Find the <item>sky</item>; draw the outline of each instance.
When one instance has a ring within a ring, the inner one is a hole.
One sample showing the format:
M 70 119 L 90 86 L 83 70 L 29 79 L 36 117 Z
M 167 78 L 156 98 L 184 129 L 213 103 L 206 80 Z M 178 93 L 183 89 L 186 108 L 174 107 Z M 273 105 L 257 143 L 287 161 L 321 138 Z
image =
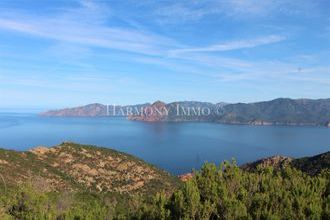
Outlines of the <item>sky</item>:
M 150 102 L 161 100 L 166 102 L 190 100 L 214 102 L 253 102 L 281 97 L 298 98 L 330 98 L 330 0 L 200 0 L 154 1 L 150 0 L 105 0 L 101 1 L 83 0 L 0 0 L 0 108 L 55 108 L 75 106 L 91 103 L 116 104 L 133 104 Z

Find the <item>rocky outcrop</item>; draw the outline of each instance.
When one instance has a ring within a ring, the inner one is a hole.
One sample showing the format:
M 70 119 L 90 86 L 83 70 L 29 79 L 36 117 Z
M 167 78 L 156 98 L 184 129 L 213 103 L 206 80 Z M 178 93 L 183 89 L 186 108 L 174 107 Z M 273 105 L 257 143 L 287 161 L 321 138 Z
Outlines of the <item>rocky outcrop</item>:
M 277 168 L 281 168 L 289 164 L 293 159 L 293 158 L 282 156 L 276 155 L 278 156 L 274 156 L 262 159 L 251 163 L 245 164 L 241 166 L 243 169 L 250 170 L 256 170 L 258 166 L 259 167 L 261 168 L 270 167 Z
M 276 169 L 280 169 L 290 165 L 291 166 L 297 169 L 309 174 L 310 175 L 315 175 L 319 173 L 323 170 L 326 169 L 330 169 L 330 150 L 329 152 L 323 153 L 315 156 L 309 157 L 297 158 L 297 159 L 289 157 L 281 156 L 275 156 L 263 159 L 250 163 L 245 164 L 240 167 L 244 169 L 251 171 L 255 171 L 258 167 L 263 168 L 268 167 L 272 167 Z
M 247 124 L 252 125 L 258 126 L 269 125 L 273 125 L 273 123 L 261 120 L 255 120 L 250 122 Z
M 193 178 L 194 177 L 193 173 L 185 173 L 187 174 L 183 174 L 178 176 L 179 178 L 182 182 L 186 182 Z
M 128 119 L 133 120 L 145 121 L 149 122 L 164 121 L 168 118 L 168 110 L 165 103 L 160 101 L 156 101 L 156 102 L 149 106 L 147 106 L 138 114 L 129 115 L 128 118 Z

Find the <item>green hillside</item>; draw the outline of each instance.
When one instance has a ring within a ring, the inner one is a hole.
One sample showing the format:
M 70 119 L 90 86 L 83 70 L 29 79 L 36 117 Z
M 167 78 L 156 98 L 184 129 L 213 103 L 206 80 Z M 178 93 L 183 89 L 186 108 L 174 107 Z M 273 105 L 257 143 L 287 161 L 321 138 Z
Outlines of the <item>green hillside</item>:
M 148 193 L 161 189 L 170 190 L 178 183 L 178 179 L 172 176 L 166 172 L 151 165 L 133 156 L 110 149 L 72 143 L 65 143 L 51 148 L 39 147 L 35 148 L 27 152 L 20 152 L 5 150 L 0 150 L 0 173 L 5 181 L 7 187 L 14 187 L 29 180 L 41 185 L 45 191 L 79 191 L 104 192 L 133 193 L 131 192 Z
M 39 147 L 27 152 L 19 152 L 4 150 L 0 150 L 1 185 L 0 193 L 0 219 L 156 219 L 330 219 L 330 167 L 329 152 L 312 157 L 297 159 L 279 156 L 265 159 L 240 167 L 233 162 L 225 162 L 218 166 L 206 163 L 200 171 L 195 171 L 185 183 L 179 183 L 177 178 L 132 156 L 109 149 L 70 143 L 64 143 L 58 146 L 50 148 Z

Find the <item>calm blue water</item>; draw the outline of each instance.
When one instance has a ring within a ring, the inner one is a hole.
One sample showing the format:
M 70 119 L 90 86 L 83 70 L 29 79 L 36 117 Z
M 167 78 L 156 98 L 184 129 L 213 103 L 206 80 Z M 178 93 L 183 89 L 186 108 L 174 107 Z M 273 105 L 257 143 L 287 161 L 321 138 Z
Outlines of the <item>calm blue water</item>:
M 150 123 L 130 121 L 120 118 L 45 118 L 30 114 L 10 114 L 0 113 L 0 147 L 8 149 L 25 150 L 38 145 L 51 146 L 67 141 L 104 146 L 133 154 L 174 174 L 179 174 L 191 171 L 192 168 L 199 168 L 204 161 L 217 162 L 235 157 L 239 164 L 272 155 L 279 154 L 298 157 L 317 154 L 330 150 L 330 129 L 323 127 L 290 127 L 225 125 L 210 123 L 191 122 L 187 123 Z

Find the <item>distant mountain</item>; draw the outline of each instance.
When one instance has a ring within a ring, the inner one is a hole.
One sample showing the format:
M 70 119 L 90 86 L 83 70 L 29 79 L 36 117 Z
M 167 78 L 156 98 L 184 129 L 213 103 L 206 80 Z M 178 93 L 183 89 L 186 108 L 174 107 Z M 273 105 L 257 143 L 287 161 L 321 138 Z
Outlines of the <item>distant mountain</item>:
M 161 101 L 157 101 L 151 105 L 146 108 L 141 114 L 137 114 L 127 117 L 131 120 L 150 121 L 148 122 L 159 121 L 178 121 L 176 122 L 183 121 L 212 121 L 215 115 L 217 108 L 221 108 L 227 104 L 222 103 L 218 104 L 214 104 L 206 102 L 187 101 L 179 102 L 175 102 L 167 104 Z
M 73 117 L 77 117 L 81 116 L 88 117 L 102 116 L 106 116 L 107 112 L 107 107 L 108 106 L 97 103 L 93 104 L 91 104 L 84 106 L 71 108 L 67 108 L 58 110 L 53 110 L 42 113 L 40 114 L 43 116 L 56 116 Z
M 326 126 L 330 127 L 330 99 L 320 99 L 316 100 L 308 99 L 294 99 L 280 98 L 274 100 L 262 102 L 250 103 L 238 103 L 234 104 L 220 103 L 216 104 L 205 102 L 197 102 L 191 101 L 167 103 L 159 101 L 152 104 L 147 103 L 140 105 L 116 106 L 108 106 L 100 104 L 93 104 L 80 107 L 51 111 L 40 114 L 46 116 L 82 116 L 87 117 L 110 116 L 124 116 L 131 120 L 136 120 L 152 122 L 153 121 L 204 121 L 233 124 L 268 125 L 299 125 Z
M 260 125 L 267 125 L 271 124 L 278 125 L 309 125 L 330 126 L 330 99 L 320 99 L 316 100 L 306 99 L 289 99 L 282 98 L 269 101 L 246 104 L 242 103 L 227 105 L 223 107 L 223 114 L 220 114 L 215 117 L 216 122 L 227 123 L 247 124 Z
M 132 110 L 138 110 L 145 107 L 151 105 L 148 103 L 144 104 L 132 105 L 122 106 L 118 105 L 105 105 L 98 103 L 93 103 L 95 104 L 90 104 L 88 105 L 70 108 L 61 109 L 57 110 L 53 110 L 41 113 L 39 114 L 42 116 L 63 117 L 103 117 L 107 116 L 114 117 L 122 117 L 127 115 L 127 111 Z
M 41 116 L 64 117 L 100 117 L 104 116 L 115 117 L 121 117 L 125 116 L 132 120 L 155 121 L 193 121 L 200 121 L 211 120 L 212 118 L 211 114 L 215 114 L 216 108 L 221 108 L 227 104 L 223 103 L 214 104 L 206 102 L 185 101 L 183 102 L 175 102 L 167 104 L 161 101 L 157 101 L 152 104 L 148 103 L 135 105 L 118 106 L 112 105 L 105 105 L 97 103 L 78 107 L 47 111 L 40 114 Z M 203 110 L 206 112 L 201 112 Z

